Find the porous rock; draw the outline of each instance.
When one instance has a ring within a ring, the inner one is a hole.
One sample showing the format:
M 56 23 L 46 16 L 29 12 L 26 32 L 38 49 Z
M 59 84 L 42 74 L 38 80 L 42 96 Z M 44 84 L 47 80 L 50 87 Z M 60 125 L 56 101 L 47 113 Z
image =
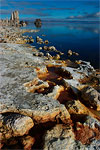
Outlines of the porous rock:
M 77 140 L 81 141 L 82 144 L 89 144 L 91 147 L 91 142 L 95 142 L 98 141 L 99 143 L 100 139 L 100 122 L 96 119 L 90 116 L 86 116 L 82 121 L 82 123 L 78 122 L 76 124 L 76 132 L 75 130 L 76 138 Z
M 64 80 L 70 85 L 71 85 L 74 90 L 77 89 L 81 90 L 80 89 L 80 86 L 82 86 L 82 79 L 83 81 L 86 77 L 90 77 L 90 75 L 93 75 L 95 71 L 93 67 L 91 66 L 89 62 L 81 61 L 81 65 L 80 63 L 77 68 L 67 67 L 61 67 L 63 68 L 67 71 L 69 71 L 71 75 L 73 78 L 74 79 L 68 80 Z
M 42 91 L 40 92 L 44 91 L 44 89 L 49 87 L 49 84 L 47 82 L 43 82 L 43 81 L 38 79 L 37 77 L 36 79 L 35 79 L 32 81 L 25 83 L 24 85 L 26 88 L 27 92 L 33 92 L 33 94 L 36 90 L 37 92 Z
M 31 150 L 33 145 L 35 142 L 35 138 L 32 137 L 28 135 L 29 136 L 25 136 L 21 138 L 21 142 L 24 147 L 24 150 Z
M 46 131 L 46 132 L 43 138 L 44 141 L 43 146 L 43 150 L 59 150 L 57 149 L 62 150 L 91 150 L 91 148 L 95 148 L 95 144 L 94 146 L 95 143 L 99 143 L 98 141 L 93 141 L 94 143 L 92 144 L 94 145 L 86 145 L 82 144 L 79 140 L 76 140 L 75 135 L 71 127 L 67 125 L 64 125 L 60 124 L 55 126 L 51 129 Z M 99 149 L 99 144 L 97 146 Z
M 93 88 L 89 86 L 86 87 L 81 90 L 82 96 L 82 97 L 84 100 L 89 106 L 89 107 L 93 107 L 95 109 L 100 110 L 100 93 L 98 92 Z
M 34 124 L 31 118 L 30 117 L 15 113 L 7 113 L 0 115 L 0 126 L 1 140 L 5 140 L 11 138 L 11 137 L 22 136 L 25 134 L 28 134 L 29 130 L 34 126 Z
M 65 149 L 66 150 L 72 150 L 73 148 L 73 144 L 75 139 L 74 134 L 72 131 L 72 128 L 69 126 L 65 126 L 61 124 L 54 126 L 51 130 L 47 130 L 44 136 L 44 144 L 43 149 L 46 150 L 48 149 L 53 150 L 57 150 L 57 149 L 61 150 Z

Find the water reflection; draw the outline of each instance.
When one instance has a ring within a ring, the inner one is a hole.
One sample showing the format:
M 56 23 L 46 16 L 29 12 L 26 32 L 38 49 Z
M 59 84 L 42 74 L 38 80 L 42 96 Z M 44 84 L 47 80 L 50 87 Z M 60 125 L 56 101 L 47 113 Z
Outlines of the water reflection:
M 100 67 L 99 66 L 99 36 L 100 32 L 99 23 L 97 22 L 91 22 L 93 23 L 87 22 L 65 22 L 58 22 L 54 23 L 54 22 L 49 23 L 47 22 L 43 22 L 42 26 L 40 30 L 40 32 L 36 33 L 25 33 L 26 35 L 33 36 L 34 40 L 38 34 L 43 40 L 47 40 L 46 39 L 50 41 L 49 45 L 51 46 L 52 45 L 56 47 L 59 50 L 65 53 L 64 58 L 65 59 L 67 59 L 67 51 L 70 49 L 79 53 L 80 55 L 74 59 L 80 59 L 88 61 L 90 61 L 92 65 L 96 68 Z M 26 27 L 30 29 L 34 29 L 37 28 L 33 25 L 35 24 L 30 24 Z M 38 47 L 43 45 L 38 45 L 36 42 L 32 44 Z M 40 36 L 43 34 L 47 35 L 44 37 Z

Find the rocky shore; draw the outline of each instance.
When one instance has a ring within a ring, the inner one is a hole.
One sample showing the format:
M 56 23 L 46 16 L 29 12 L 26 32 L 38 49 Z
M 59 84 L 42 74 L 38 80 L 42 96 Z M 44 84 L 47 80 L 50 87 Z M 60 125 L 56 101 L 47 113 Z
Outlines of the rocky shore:
M 59 60 L 52 57 L 46 56 L 34 47 L 26 43 L 33 42 L 32 38 L 21 35 L 25 32 L 39 32 L 36 30 L 21 30 L 20 28 L 0 26 L 0 90 L 0 149 L 22 149 L 29 150 L 33 149 L 54 150 L 100 150 L 100 95 L 99 86 L 100 72 L 96 70 L 91 66 L 89 62 L 82 61 L 77 61 L 73 62 L 69 60 Z

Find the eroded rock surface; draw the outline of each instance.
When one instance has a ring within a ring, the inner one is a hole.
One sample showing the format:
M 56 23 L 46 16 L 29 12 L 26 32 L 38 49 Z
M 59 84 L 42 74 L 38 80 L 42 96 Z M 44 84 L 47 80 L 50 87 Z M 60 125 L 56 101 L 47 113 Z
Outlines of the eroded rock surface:
M 82 96 L 82 97 L 87 104 L 88 105 L 91 107 L 94 107 L 92 108 L 96 109 L 100 111 L 100 93 L 96 90 L 93 88 L 89 86 L 90 87 L 86 87 L 81 90 Z
M 76 132 L 75 130 L 76 138 L 77 140 L 81 141 L 82 144 L 89 144 L 94 141 L 98 141 L 99 143 L 100 139 L 100 122 L 97 120 L 89 116 L 88 116 L 84 117 L 84 118 L 82 122 L 84 123 L 77 122 L 76 125 Z
M 51 149 L 49 150 L 58 150 L 56 149 L 62 150 L 64 149 L 69 150 L 73 150 L 74 147 L 73 146 L 75 138 L 74 134 L 71 127 L 70 126 L 66 126 L 62 125 L 58 124 L 60 125 L 57 125 L 50 130 L 49 130 L 45 133 L 44 138 L 45 143 L 43 149 L 45 150 L 49 149 L 47 150 Z
M 57 55 L 54 57 L 49 54 L 46 56 L 35 48 L 31 46 L 24 44 L 15 44 L 27 37 L 23 37 L 20 33 L 29 32 L 28 30 L 23 31 L 21 30 L 16 30 L 2 27 L 1 34 L 3 35 L 3 39 L 1 39 L 0 48 L 0 141 L 0 148 L 19 149 L 23 149 L 29 150 L 34 149 L 57 150 L 55 149 L 77 150 L 81 149 L 83 150 L 100 149 L 100 114 L 99 110 L 100 106 L 99 101 L 98 84 L 99 76 L 96 76 L 96 72 L 94 68 L 87 62 L 83 61 L 79 61 L 73 62 L 69 60 L 57 60 L 61 58 Z M 51 45 L 50 50 L 57 51 L 54 46 L 53 48 Z M 41 43 L 42 39 L 38 36 L 39 44 Z M 29 39 L 33 42 L 32 36 Z M 47 50 L 48 48 L 46 45 L 45 47 Z
M 44 150 L 59 150 L 57 149 L 62 150 L 89 150 L 94 149 L 92 150 L 99 149 L 100 145 L 100 140 L 93 140 L 91 143 L 91 145 L 85 145 L 80 142 L 78 138 L 78 141 L 75 137 L 75 135 L 71 127 L 70 126 L 60 125 L 61 124 L 57 125 L 51 129 L 49 131 L 48 129 L 44 136 L 44 139 L 45 143 L 43 147 Z M 80 133 L 79 134 L 80 139 L 81 137 L 85 140 L 87 140 L 90 133 L 89 132 L 86 136 L 85 134 L 83 135 L 84 134 Z M 90 132 L 90 130 L 87 130 L 86 132 L 87 134 L 87 131 Z M 83 129 L 82 131 L 85 133 L 85 132 Z M 82 134 L 82 136 L 80 135 Z M 85 137 L 83 136 L 85 135 Z
M 29 130 L 34 126 L 34 124 L 31 118 L 30 117 L 15 113 L 7 113 L 0 115 L 0 130 L 1 138 L 0 140 L 4 141 L 3 140 L 11 138 L 11 137 L 22 136 L 25 134 L 28 134 Z

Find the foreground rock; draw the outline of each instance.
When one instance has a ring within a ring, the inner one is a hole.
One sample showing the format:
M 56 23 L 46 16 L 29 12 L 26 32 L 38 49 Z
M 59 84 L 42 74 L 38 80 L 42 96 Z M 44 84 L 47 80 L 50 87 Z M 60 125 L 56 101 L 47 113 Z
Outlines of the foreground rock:
M 16 44 L 17 37 L 23 40 L 24 37 L 20 34 L 25 32 L 20 30 L 19 31 L 14 28 L 8 28 L 2 27 L 1 33 L 5 41 L 1 40 L 0 47 L 0 148 L 9 149 L 29 149 L 27 150 L 36 149 L 66 149 L 66 150 L 70 149 L 74 150 L 76 149 L 89 150 L 94 149 L 99 149 L 100 143 L 100 125 L 99 98 L 99 93 L 97 92 L 98 82 L 99 76 L 96 76 L 96 72 L 94 68 L 88 62 L 82 61 L 71 62 L 70 60 L 63 61 L 57 59 L 61 59 L 59 55 L 56 55 L 55 58 L 48 53 L 44 56 L 45 55 L 32 46 L 24 44 Z M 14 42 L 13 39 L 16 40 L 14 44 L 8 43 L 6 42 Z M 37 40 L 41 40 L 41 38 L 37 36 Z M 29 39 L 33 42 L 32 36 Z M 51 50 L 56 48 L 51 46 Z M 45 48 L 49 49 L 47 46 Z M 86 96 L 81 96 L 84 94 Z M 28 30 L 25 31 L 29 32 Z M 5 31 L 7 34 L 6 36 Z
M 93 108 L 98 110 L 99 112 L 100 110 L 100 93 L 95 90 L 94 88 L 90 87 L 86 87 L 81 90 L 82 94 L 82 97 L 87 104 L 88 105 L 90 106 L 88 107 L 93 107 Z
M 6 27 L 6 30 L 5 27 L 0 26 L 1 33 L 0 36 L 0 43 L 11 43 L 20 44 L 33 43 L 34 41 L 34 39 L 32 37 L 22 36 L 23 33 L 28 32 L 34 32 L 32 33 L 37 32 L 40 30 L 26 30 L 22 29 L 24 30 L 18 28 L 12 27 Z M 4 33 L 5 32 L 7 33 Z
M 62 125 L 58 124 L 60 125 L 57 125 L 50 130 L 47 131 L 44 136 L 44 145 L 43 149 L 46 150 L 48 149 L 53 150 L 59 150 L 57 149 L 61 150 L 65 149 L 66 150 L 73 150 L 74 148 L 75 141 L 75 137 L 71 127 L 70 126 L 66 126 Z
M 0 115 L 0 130 L 1 138 L 0 140 L 3 141 L 12 137 L 21 136 L 25 135 L 23 134 L 28 134 L 29 130 L 34 126 L 34 124 L 31 118 L 30 117 L 19 114 L 14 113 L 10 113 L 6 114 L 7 113 Z
M 81 122 L 82 123 L 78 122 L 76 124 L 76 128 L 75 135 L 77 140 L 81 141 L 82 144 L 88 145 L 93 142 L 93 144 L 94 142 L 96 147 L 96 142 L 100 142 L 100 122 L 97 120 L 89 116 L 85 116 Z
M 51 129 L 46 132 L 44 136 L 44 144 L 43 149 L 46 150 L 48 149 L 53 150 L 80 150 L 95 150 L 99 149 L 100 140 L 93 140 L 91 143 L 91 145 L 85 145 L 80 142 L 79 139 L 77 140 L 73 131 L 71 127 L 70 126 L 60 125 L 61 124 L 57 125 Z M 86 128 L 83 128 L 84 135 L 81 131 L 80 133 L 80 129 L 78 125 L 79 138 L 83 138 L 84 142 L 86 140 L 88 140 L 89 136 L 91 133 L 91 131 L 90 130 L 86 130 Z M 81 125 L 80 126 L 81 128 Z M 91 139 L 91 136 L 90 137 Z
M 25 136 L 27 137 L 23 137 L 21 140 L 22 143 L 24 147 L 24 150 L 31 150 L 34 143 L 35 143 L 35 139 L 34 138 L 30 136 Z

